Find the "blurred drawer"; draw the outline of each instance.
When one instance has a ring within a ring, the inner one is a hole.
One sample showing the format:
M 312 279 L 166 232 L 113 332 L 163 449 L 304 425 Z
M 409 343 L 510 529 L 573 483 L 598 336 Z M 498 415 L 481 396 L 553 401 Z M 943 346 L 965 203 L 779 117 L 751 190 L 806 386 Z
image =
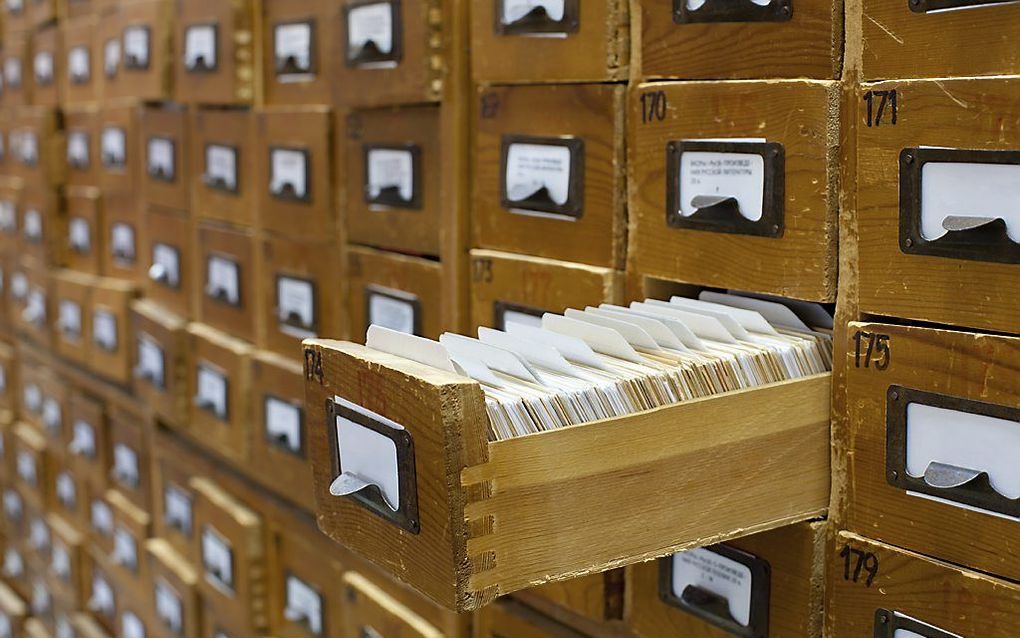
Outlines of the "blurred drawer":
M 17 253 L 17 246 L 19 239 L 19 233 L 21 198 L 23 190 L 22 180 L 14 178 L 0 182 L 0 247 L 5 255 L 13 255 Z
M 200 273 L 202 277 L 198 308 L 198 318 L 206 324 L 252 343 L 256 341 L 256 328 L 259 320 L 256 283 L 256 238 L 252 231 L 231 229 L 200 224 L 198 228 L 198 253 Z
M 86 558 L 87 538 L 76 529 L 74 525 L 56 515 L 49 515 L 48 520 L 52 536 L 48 578 L 48 582 L 54 597 L 62 601 L 73 609 L 82 609 L 87 601 L 86 590 L 91 579 Z
M 263 84 L 266 104 L 328 104 L 332 102 L 330 78 L 330 70 L 335 61 L 329 58 L 333 14 L 329 4 L 310 0 L 269 0 L 263 3 Z
M 200 473 L 195 460 L 181 454 L 176 454 L 157 443 L 153 449 L 155 460 L 153 466 L 155 488 L 154 497 L 154 535 L 172 546 L 177 554 L 183 556 L 188 563 L 195 565 L 201 560 L 196 550 L 194 527 L 194 508 L 195 494 L 189 483 L 190 478 Z
M 21 213 L 19 253 L 42 265 L 61 266 L 65 262 L 67 229 L 62 200 L 57 192 L 47 188 L 26 188 L 21 195 Z
M 111 488 L 105 496 L 113 512 L 113 537 L 112 548 L 108 554 L 109 572 L 113 579 L 113 585 L 118 594 L 118 610 L 123 612 L 124 603 L 136 595 L 147 590 L 150 582 L 150 567 L 144 556 L 144 545 L 150 533 L 151 518 L 146 512 L 136 506 L 119 491 Z
M 99 186 L 101 168 L 99 127 L 100 117 L 98 108 L 94 105 L 76 105 L 67 107 L 63 111 L 65 134 L 65 158 L 67 166 L 67 186 Z
M 335 237 L 337 223 L 334 199 L 332 157 L 332 120 L 328 107 L 270 107 L 259 109 L 255 115 L 255 131 L 258 147 L 255 172 L 257 180 L 259 221 L 260 228 L 280 235 L 308 240 L 318 240 Z
M 195 239 L 192 222 L 186 213 L 149 208 L 145 212 L 145 238 L 146 248 L 142 253 L 148 261 L 145 284 L 145 295 L 160 305 L 185 318 L 192 316 L 192 303 L 196 295 L 195 287 L 194 248 Z
M 92 340 L 91 321 L 91 295 L 95 280 L 92 276 L 68 270 L 61 270 L 54 274 L 54 293 L 56 308 L 54 320 L 56 353 L 80 365 L 88 365 L 90 361 L 90 344 Z
M 686 636 L 721 638 L 728 636 L 771 636 L 817 638 L 822 637 L 826 527 L 824 522 L 811 522 L 784 527 L 714 546 L 691 550 L 628 568 L 628 593 L 631 604 L 627 615 L 629 628 L 637 635 L 647 638 Z
M 640 25 L 639 41 L 632 43 L 641 66 L 634 71 L 642 78 L 712 79 L 769 78 L 805 78 L 830 79 L 839 77 L 843 59 L 843 3 L 832 0 L 774 0 L 770 2 L 733 4 L 720 0 L 709 0 L 698 5 L 671 0 L 640 0 L 634 6 L 636 23 Z
M 375 247 L 436 256 L 440 254 L 441 229 L 455 198 L 443 193 L 441 178 L 442 159 L 439 106 L 425 105 L 358 110 L 346 117 L 346 135 L 341 147 L 345 153 L 346 183 L 346 227 L 349 241 Z
M 173 8 L 170 0 L 131 0 L 118 3 L 115 16 L 120 28 L 120 63 L 114 80 L 105 86 L 103 94 L 104 99 L 127 97 L 140 100 L 164 100 L 170 97 L 171 67 L 173 60 L 171 53 L 172 31 L 174 23 Z M 137 149 L 138 145 L 133 145 L 132 150 Z
M 50 292 L 51 282 L 46 268 L 39 265 L 34 267 L 19 267 L 12 274 L 11 284 L 14 303 L 11 309 L 13 316 L 12 324 L 20 334 L 36 344 L 48 348 L 52 339 L 50 319 L 56 311 Z
M 68 188 L 66 201 L 67 213 L 66 247 L 67 265 L 70 269 L 95 275 L 102 274 L 102 258 L 104 254 L 102 204 L 99 188 L 86 186 Z
M 1012 468 L 1020 447 L 1020 395 L 1012 374 L 1020 355 L 1020 338 L 874 323 L 851 323 L 848 333 L 848 402 L 850 410 L 849 504 L 846 526 L 884 542 L 1014 580 L 1020 580 L 1020 543 L 1014 531 L 1020 519 L 1019 488 Z
M 4 31 L 3 72 L 4 89 L 2 96 L 3 106 L 22 106 L 30 103 L 31 89 L 31 71 L 29 55 L 29 33 L 22 31 Z M 23 7 L 25 0 L 21 0 Z
M 151 591 L 154 622 L 152 623 L 153 635 L 159 638 L 199 638 L 201 629 L 200 622 L 201 602 L 197 591 L 198 573 L 195 567 L 166 541 L 159 538 L 153 538 L 146 542 L 146 553 L 152 572 L 152 584 Z
M 118 406 L 111 406 L 109 421 L 110 457 L 110 468 L 109 472 L 110 486 L 115 489 L 142 512 L 152 512 L 152 481 L 150 455 L 150 432 L 151 424 L 147 423 L 145 412 L 133 410 L 128 410 Z
M 196 494 L 195 507 L 195 551 L 200 557 L 199 592 L 216 608 L 216 619 L 243 630 L 245 635 L 263 633 L 267 627 L 266 572 L 266 537 L 261 516 L 205 478 L 191 478 L 190 485 Z
M 27 518 L 24 499 L 19 490 L 14 487 L 8 486 L 3 489 L 2 497 L 3 521 L 3 529 L 5 537 L 13 542 L 5 543 L 5 548 L 14 546 L 13 541 L 24 536 L 27 529 Z M 9 476 L 5 477 L 5 482 L 9 485 L 13 483 L 16 457 L 11 450 L 9 459 L 5 459 L 5 463 L 10 465 Z M 5 446 L 11 446 L 12 441 L 11 430 L 6 430 L 5 435 Z M 10 569 L 5 565 L 2 574 L 6 579 L 17 575 L 8 573 Z
M 1006 332 L 1019 332 L 1020 248 L 1017 241 L 1016 194 L 1020 176 L 1020 127 L 1013 121 L 1019 112 L 1020 77 L 986 79 L 959 79 L 878 83 L 861 86 L 857 104 L 857 150 L 860 166 L 856 191 L 860 306 L 864 312 Z M 1001 6 L 981 10 L 991 14 L 1016 7 Z M 972 14 L 971 10 L 953 13 Z
M 331 555 L 335 550 L 330 541 L 321 535 L 310 520 L 282 522 L 272 536 L 269 580 L 271 625 L 274 635 L 280 638 L 306 638 L 310 636 L 325 638 L 340 638 L 350 635 L 344 625 L 344 614 L 348 604 L 345 600 L 342 582 L 343 568 Z
M 451 301 L 443 298 L 442 267 L 438 262 L 420 258 L 359 247 L 349 247 L 348 252 L 349 296 L 349 333 L 354 340 L 363 341 L 369 325 L 374 323 L 399 331 L 436 339 L 442 331 L 441 304 Z
M 84 14 L 61 23 L 61 32 L 63 43 L 63 60 L 65 72 L 62 76 L 62 96 L 64 105 L 75 106 L 85 105 L 95 102 L 99 95 L 101 60 L 99 41 L 97 37 L 97 20 L 92 14 Z M 81 0 L 77 2 L 71 0 L 71 4 L 81 4 Z
M 98 278 L 95 283 L 91 296 L 91 343 L 89 364 L 94 372 L 108 379 L 124 384 L 129 383 L 132 377 L 132 361 L 131 342 L 128 337 L 129 329 L 130 303 L 138 293 L 133 283 L 109 278 Z
M 340 475 L 337 445 L 328 428 L 309 429 L 319 526 L 326 534 L 448 608 L 466 610 L 480 607 L 499 595 L 584 573 L 592 573 L 702 545 L 709 538 L 720 542 L 821 515 L 829 499 L 829 374 L 676 404 L 623 417 L 488 443 L 488 421 L 480 386 L 468 379 L 350 343 L 313 341 L 306 344 L 306 407 L 310 424 L 333 419 L 336 397 L 355 404 L 372 424 L 382 417 L 402 425 L 409 444 L 394 462 L 395 481 L 403 484 L 396 513 L 375 495 L 331 496 L 330 487 Z M 721 491 L 693 477 L 690 469 L 705 464 L 732 482 L 732 489 Z M 649 517 L 647 502 L 665 491 L 685 494 L 684 501 Z M 782 447 L 789 456 L 780 464 L 757 453 L 763 445 Z M 530 472 L 523 469 L 538 458 L 555 459 L 555 471 Z M 586 525 L 565 531 L 562 522 L 583 519 Z M 765 405 L 775 418 L 761 419 L 760 408 Z M 619 454 L 618 440 L 627 442 L 627 455 Z M 565 533 L 576 550 L 564 552 Z
M 50 460 L 46 448 L 46 439 L 41 432 L 25 423 L 17 423 L 13 428 L 10 443 L 12 447 L 15 469 L 12 484 L 23 498 L 25 504 L 37 510 L 45 507 L 49 501 L 48 489 L 52 482 L 50 475 Z
M 137 203 L 140 192 L 142 162 L 140 154 L 141 149 L 139 127 L 140 106 L 132 98 L 105 103 L 98 113 L 98 135 L 100 166 L 100 184 L 105 193 L 115 193 L 131 194 L 131 200 L 133 204 Z
M 510 599 L 503 599 L 483 608 L 475 614 L 473 638 L 500 638 L 504 636 L 512 636 L 524 638 L 584 638 L 584 634 L 538 613 L 518 602 Z
M 172 426 L 183 427 L 188 421 L 187 392 L 187 369 L 188 349 L 185 321 L 148 300 L 136 300 L 131 304 L 132 366 L 134 380 L 133 389 L 138 400 L 148 406 L 163 420 Z
M 44 106 L 26 106 L 17 109 L 17 128 L 8 136 L 9 145 L 14 157 L 16 166 L 15 175 L 22 177 L 27 188 L 51 188 L 62 184 L 66 178 L 65 143 L 58 116 L 58 112 L 55 108 Z M 5 94 L 10 92 L 10 83 L 6 82 Z
M 13 346 L 0 341 L 0 425 L 5 427 L 13 422 L 18 406 L 16 353 Z M 6 457 L 4 451 L 0 448 L 0 458 Z
M 540 3 L 516 2 L 512 0 L 494 0 L 490 2 L 478 2 L 471 14 L 471 49 L 486 53 L 472 57 L 472 73 L 477 82 L 486 83 L 569 82 L 626 80 L 629 61 L 630 24 L 628 3 L 620 0 L 600 0 L 585 3 L 582 16 L 581 0 L 562 0 Z
M 631 95 L 632 140 L 629 145 L 631 252 L 637 273 L 709 286 L 767 293 L 815 301 L 834 301 L 836 288 L 837 159 L 838 84 L 831 82 L 791 80 L 765 82 L 692 82 L 643 85 Z M 739 167 L 737 174 L 724 172 L 728 165 Z
M 250 111 L 237 109 L 229 110 L 193 109 L 191 113 L 191 169 L 193 213 L 197 219 L 205 219 L 249 227 L 255 223 L 255 199 L 258 186 L 255 174 L 255 163 L 256 146 L 252 132 L 253 117 Z
M 91 578 L 88 584 L 89 599 L 86 605 L 87 610 L 105 630 L 113 633 L 117 622 L 118 606 L 118 600 L 122 594 L 127 595 L 127 592 L 121 592 L 116 586 L 111 577 L 110 565 L 103 551 L 94 548 L 88 553 L 89 570 Z
M 980 636 L 984 638 L 1007 638 L 1015 636 L 1020 623 L 1020 585 L 969 571 L 908 552 L 846 532 L 841 532 L 830 557 L 827 635 L 836 638 L 871 636 L 878 638 L 918 637 L 923 638 L 954 638 L 958 636 Z
M 250 465 L 254 468 L 274 468 L 272 473 L 255 472 L 265 486 L 309 511 L 315 508 L 311 469 L 309 465 L 307 435 L 308 423 L 305 415 L 303 367 L 298 361 L 265 351 L 257 351 L 251 359 L 251 397 L 254 407 Z
M 113 548 L 114 521 L 113 510 L 106 498 L 107 490 L 99 485 L 89 485 L 89 521 L 88 532 L 90 536 L 92 547 L 104 554 L 108 554 Z
M 522 602 L 534 609 L 551 617 L 561 618 L 577 627 L 598 634 L 619 632 L 623 617 L 625 593 L 625 569 L 618 569 L 546 584 L 514 593 L 514 599 Z
M 66 72 L 61 33 L 56 23 L 38 28 L 32 39 L 32 68 L 33 90 L 32 96 L 33 104 L 42 106 L 57 107 L 61 104 L 63 79 Z M 52 6 L 49 0 L 33 0 L 32 4 L 39 6 Z
M 43 428 L 43 385 L 45 377 L 48 371 L 44 368 L 44 363 L 35 359 L 31 359 L 21 356 L 17 362 L 18 370 L 16 376 L 18 387 L 18 398 L 17 415 L 19 419 L 30 424 L 41 432 Z
M 42 391 L 42 409 L 41 418 L 42 430 L 48 439 L 47 446 L 49 451 L 54 455 L 59 455 L 63 453 L 63 447 L 67 430 L 67 418 L 69 410 L 69 387 L 66 379 L 55 369 L 51 368 L 44 371 L 40 381 L 40 387 Z
M 261 323 L 262 333 L 258 342 L 261 347 L 295 360 L 301 357 L 301 340 L 318 336 L 329 337 L 344 336 L 345 330 L 344 298 L 339 292 L 344 276 L 342 258 L 335 242 L 313 243 L 274 237 L 265 233 L 261 242 L 262 260 Z
M 558 85 L 550 86 L 495 87 L 480 90 L 475 140 L 473 210 L 475 246 L 609 267 L 622 268 L 626 238 L 624 150 L 625 88 L 619 85 Z
M 72 525 L 81 529 L 87 529 L 89 518 L 89 505 L 87 497 L 88 489 L 85 479 L 77 475 L 74 470 L 67 462 L 66 459 L 54 470 L 52 491 L 54 495 L 53 502 L 53 511 L 65 519 Z
M 471 282 L 472 327 L 485 326 L 501 329 L 509 321 L 537 323 L 545 312 L 561 313 L 568 308 L 582 308 L 603 303 L 620 304 L 624 297 L 623 273 L 610 269 L 487 250 L 471 250 Z
M 344 574 L 343 581 L 346 591 L 345 635 L 396 638 L 441 638 L 446 635 L 434 626 L 392 597 L 382 588 L 358 572 L 351 571 Z M 512 633 L 507 635 L 518 637 L 522 634 Z
M 140 127 L 140 139 L 144 149 L 145 173 L 142 185 L 143 200 L 147 208 L 162 207 L 187 215 L 191 209 L 190 192 L 191 182 L 189 138 L 187 134 L 189 121 L 186 107 L 167 103 L 166 105 L 147 105 L 141 108 Z
M 68 463 L 78 477 L 98 486 L 105 486 L 108 477 L 107 472 L 110 450 L 108 426 L 105 406 L 102 400 L 77 389 L 72 389 L 69 400 L 69 420 L 70 426 L 67 438 Z
M 135 194 L 128 192 L 113 192 L 104 189 L 103 198 L 103 242 L 104 246 L 103 267 L 103 275 L 133 282 L 141 281 L 142 274 L 139 253 L 142 217 Z
M 209 3 L 202 0 L 179 0 L 176 10 L 178 19 L 175 30 L 174 49 L 177 53 L 174 68 L 174 76 L 177 100 L 192 104 L 250 104 L 258 101 L 257 91 L 260 59 L 256 45 L 258 17 L 256 10 L 257 4 L 248 0 L 230 3 Z
M 193 323 L 188 326 L 191 365 L 189 376 L 191 402 L 190 417 L 187 432 L 200 445 L 224 457 L 247 465 L 253 430 L 250 384 L 250 358 L 254 349 L 249 344 L 225 333 L 199 323 Z

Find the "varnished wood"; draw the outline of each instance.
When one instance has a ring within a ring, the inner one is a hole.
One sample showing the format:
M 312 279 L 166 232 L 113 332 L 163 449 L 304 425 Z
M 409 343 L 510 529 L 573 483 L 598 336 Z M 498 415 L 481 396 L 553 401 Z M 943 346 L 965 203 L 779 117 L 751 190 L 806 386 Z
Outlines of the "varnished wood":
M 1020 392 L 1014 379 L 1020 364 L 1020 338 L 874 323 L 855 323 L 850 326 L 847 358 L 850 423 L 848 529 L 885 542 L 1020 582 L 1020 540 L 1013 531 L 1016 525 L 1013 521 L 917 497 L 887 483 L 886 475 L 887 392 L 892 385 L 1012 407 L 1020 403 Z M 854 366 L 854 338 L 858 330 L 888 335 L 891 355 L 886 370 Z
M 831 0 L 797 0 L 791 4 L 793 11 L 791 20 L 779 22 L 710 22 L 679 24 L 673 20 L 674 0 L 637 0 L 634 19 L 638 24 L 633 31 L 640 41 L 634 45 L 636 59 L 632 75 L 643 80 L 664 78 L 691 79 L 792 78 L 834 79 L 839 77 L 842 59 L 843 39 L 842 2 Z
M 551 583 L 517 592 L 512 597 L 549 617 L 579 629 L 592 636 L 611 638 L 629 634 L 622 622 L 623 618 L 625 590 L 625 569 L 619 569 Z
M 254 118 L 249 110 L 227 109 L 191 108 L 190 113 L 191 158 L 190 167 L 192 213 L 196 218 L 249 227 L 254 225 L 256 194 L 259 184 L 256 178 L 255 166 L 257 146 L 252 127 Z M 206 185 L 204 177 L 207 170 L 206 159 L 206 150 L 209 145 L 224 146 L 236 150 L 236 192 L 229 192 Z
M 1020 128 L 1020 78 L 954 79 L 922 81 L 900 81 L 861 85 L 857 97 L 857 122 L 864 122 L 867 107 L 863 98 L 866 91 L 897 90 L 898 118 L 896 126 L 858 127 L 858 154 L 861 159 L 857 177 L 857 227 L 860 261 L 860 305 L 863 312 L 1005 332 L 1019 332 L 1020 267 L 1008 264 L 904 254 L 899 248 L 899 155 L 904 148 L 926 146 L 984 150 L 1016 150 Z M 995 12 L 1019 7 L 1005 6 L 991 10 Z
M 366 627 L 380 635 L 395 638 L 441 638 L 445 635 L 426 621 L 393 599 L 380 587 L 357 572 L 351 571 L 344 575 L 347 602 L 346 635 L 364 635 Z
M 179 101 L 189 104 L 249 105 L 258 103 L 261 98 L 262 41 L 258 36 L 261 31 L 261 14 L 258 8 L 260 3 L 249 0 L 239 0 L 227 3 L 211 3 L 200 0 L 184 0 L 178 5 L 173 37 L 174 62 L 173 75 L 176 97 Z M 190 72 L 185 68 L 184 59 L 186 29 L 190 26 L 216 24 L 217 45 L 216 68 L 211 72 Z
M 44 187 L 30 187 L 21 192 L 21 198 L 19 227 L 21 231 L 18 243 L 19 253 L 25 258 L 31 259 L 36 263 L 59 267 L 65 263 L 67 251 L 67 221 L 62 199 L 58 192 Z M 41 237 L 37 240 L 27 238 L 25 234 L 25 218 L 29 211 L 38 213 L 41 224 Z
M 838 177 L 837 148 L 839 137 L 839 86 L 835 82 L 791 80 L 787 81 L 697 82 L 639 85 L 632 90 L 630 104 L 628 157 L 631 266 L 641 274 L 709 286 L 767 293 L 815 301 L 834 301 L 836 292 L 837 192 Z M 666 149 L 668 141 L 719 138 L 761 138 L 783 144 L 785 157 L 784 227 L 780 238 L 773 238 L 675 228 L 667 226 L 667 186 Z M 668 103 L 665 119 L 642 124 L 642 94 L 661 91 Z
M 480 89 L 475 113 L 476 121 L 473 156 L 474 172 L 472 211 L 474 246 L 613 268 L 622 269 L 626 238 L 624 149 L 625 89 L 621 84 L 494 87 Z M 583 140 L 582 212 L 577 219 L 516 213 L 502 207 L 503 171 L 503 146 L 506 136 L 568 137 Z
M 196 566 L 179 553 L 163 538 L 152 538 L 145 542 L 145 560 L 149 561 L 152 577 L 152 586 L 150 591 L 144 593 L 153 598 L 157 583 L 161 582 L 172 589 L 181 602 L 181 632 L 174 632 L 162 622 L 155 613 L 152 614 L 153 620 L 150 627 L 157 638 L 199 638 L 201 629 L 200 623 L 202 610 L 201 603 L 197 590 L 200 573 Z
M 117 18 L 121 32 L 129 26 L 143 26 L 149 28 L 149 59 L 146 69 L 130 69 L 125 66 L 123 50 L 115 84 L 103 89 L 103 99 L 127 97 L 142 100 L 165 100 L 171 97 L 172 79 L 171 75 L 173 60 L 183 56 L 183 49 L 171 49 L 174 17 L 178 12 L 171 0 L 137 0 L 117 4 Z M 97 74 L 102 72 L 102 48 L 97 53 Z M 175 90 L 181 91 L 179 84 Z
M 197 300 L 194 307 L 197 311 L 197 319 L 217 329 L 250 342 L 255 342 L 261 317 L 258 312 L 260 301 L 256 284 L 260 275 L 256 234 L 249 230 L 228 228 L 212 224 L 200 223 L 197 230 L 198 241 L 195 285 L 191 288 Z M 238 302 L 235 306 L 224 300 L 213 298 L 207 293 L 209 258 L 215 255 L 236 263 L 238 280 Z
M 124 159 L 123 166 L 116 168 L 103 165 L 101 161 L 98 166 L 100 185 L 105 193 L 119 193 L 129 197 L 132 207 L 141 199 L 141 181 L 144 168 L 143 153 L 139 129 L 140 107 L 134 99 L 129 97 L 106 102 L 100 108 L 97 119 L 97 132 L 94 142 L 100 149 L 103 131 L 107 129 L 120 129 L 124 135 Z
M 334 27 L 331 21 L 335 16 L 329 4 L 313 0 L 268 0 L 261 3 L 262 19 L 262 64 L 264 99 L 266 104 L 273 105 L 296 104 L 331 104 L 330 70 L 333 65 L 343 62 L 329 57 L 331 44 L 330 37 Z M 274 27 L 278 24 L 286 24 L 301 21 L 312 21 L 312 30 L 310 57 L 312 66 L 312 73 L 298 80 L 288 77 L 282 81 L 278 78 L 275 66 L 274 43 Z
M 160 306 L 183 318 L 194 317 L 194 304 L 200 293 L 196 295 L 195 288 L 203 285 L 205 275 L 204 265 L 196 263 L 195 237 L 196 229 L 192 219 L 186 213 L 158 208 L 150 208 L 144 212 L 145 233 L 141 259 L 146 269 L 152 267 L 155 245 L 160 243 L 177 250 L 179 264 L 178 283 L 176 287 L 155 280 L 146 273 L 144 280 L 144 295 Z
M 78 388 L 73 388 L 70 394 L 68 422 L 73 426 L 78 420 L 91 426 L 95 442 L 95 457 L 91 458 L 78 454 L 67 454 L 67 462 L 77 476 L 95 485 L 105 487 L 107 483 L 110 451 L 108 424 L 104 401 Z M 65 448 L 73 439 L 73 429 L 67 428 Z M 79 500 L 87 500 L 84 494 L 79 493 Z
M 92 276 L 67 270 L 55 272 L 53 289 L 55 314 L 47 319 L 55 324 L 54 337 L 55 351 L 64 357 L 81 365 L 86 365 L 89 361 L 92 340 L 91 321 L 91 298 L 96 278 Z M 61 303 L 66 302 L 77 305 L 80 311 L 80 334 L 75 337 L 67 336 L 59 326 L 59 308 Z
M 152 480 L 150 454 L 151 448 L 151 424 L 147 421 L 145 413 L 116 406 L 109 415 L 109 432 L 111 452 L 110 479 L 110 487 L 115 489 L 135 506 L 140 511 L 148 513 L 152 511 L 153 484 Z M 135 452 L 138 460 L 138 481 L 136 487 L 119 481 L 113 470 L 113 452 L 119 444 Z
M 348 316 L 349 338 L 363 343 L 367 328 L 367 287 L 372 286 L 381 287 L 408 294 L 417 299 L 417 309 L 422 336 L 437 338 L 442 331 L 455 328 L 443 323 L 443 305 L 447 300 L 445 283 L 442 279 L 442 268 L 440 263 L 427 259 L 361 247 L 351 246 L 348 251 Z
M 140 109 L 139 126 L 139 155 L 142 196 L 143 202 L 149 210 L 158 207 L 187 215 L 191 207 L 190 191 L 191 187 L 192 157 L 190 144 L 188 109 L 179 105 L 167 104 L 165 105 L 145 105 Z M 169 182 L 148 173 L 148 144 L 153 137 L 171 141 L 173 148 L 173 179 Z
M 105 570 L 111 577 L 111 582 L 117 594 L 118 611 L 122 613 L 124 609 L 124 603 L 133 598 L 142 591 L 147 590 L 151 581 L 149 564 L 146 560 L 144 543 L 150 535 L 151 525 L 151 517 L 149 513 L 136 505 L 119 489 L 109 489 L 104 497 L 113 512 L 113 521 L 115 533 L 119 530 L 127 534 L 132 540 L 136 548 L 137 568 L 133 570 L 116 562 L 111 554 L 107 555 L 107 560 L 104 564 Z M 145 599 L 146 607 L 149 601 Z
M 1014 636 L 1020 624 L 1020 584 L 989 577 L 843 531 L 837 538 L 837 542 L 829 559 L 828 598 L 826 635 L 832 638 L 855 638 L 874 635 L 877 609 L 901 613 L 959 636 L 979 636 L 989 638 L 1008 638 Z M 845 546 L 875 555 L 879 570 L 870 587 L 865 584 L 869 573 L 864 570 L 856 582 L 852 579 L 856 560 L 852 558 L 850 579 L 845 579 L 844 560 L 838 555 Z
M 477 249 L 471 251 L 472 271 L 471 293 L 472 301 L 472 328 L 483 326 L 493 327 L 498 323 L 499 304 L 511 304 L 535 311 L 561 313 L 568 308 L 581 308 L 602 303 L 619 303 L 623 301 L 623 275 L 618 271 L 606 268 L 487 250 Z
M 505 599 L 484 607 L 475 614 L 475 626 L 473 636 L 477 638 L 495 638 L 503 636 L 513 636 L 517 638 L 583 638 L 583 634 L 544 616 L 511 599 Z

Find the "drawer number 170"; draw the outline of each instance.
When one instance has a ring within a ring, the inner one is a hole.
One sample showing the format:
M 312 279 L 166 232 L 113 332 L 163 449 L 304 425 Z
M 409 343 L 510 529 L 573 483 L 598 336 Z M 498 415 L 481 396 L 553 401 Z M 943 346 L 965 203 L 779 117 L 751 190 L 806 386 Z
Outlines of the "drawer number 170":
M 854 344 L 855 348 L 854 357 L 855 368 L 874 368 L 880 371 L 884 371 L 888 368 L 891 359 L 890 336 L 885 334 L 874 333 L 858 330 L 854 336 Z

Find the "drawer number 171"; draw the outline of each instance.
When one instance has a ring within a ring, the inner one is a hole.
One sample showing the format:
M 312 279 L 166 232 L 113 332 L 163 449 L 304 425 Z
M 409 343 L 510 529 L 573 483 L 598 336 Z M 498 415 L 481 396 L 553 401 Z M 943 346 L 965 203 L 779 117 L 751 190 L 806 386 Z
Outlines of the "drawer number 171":
M 855 368 L 874 368 L 880 371 L 884 371 L 888 368 L 891 359 L 890 336 L 885 334 L 874 333 L 858 330 L 854 336 L 854 343 L 855 349 L 854 356 Z

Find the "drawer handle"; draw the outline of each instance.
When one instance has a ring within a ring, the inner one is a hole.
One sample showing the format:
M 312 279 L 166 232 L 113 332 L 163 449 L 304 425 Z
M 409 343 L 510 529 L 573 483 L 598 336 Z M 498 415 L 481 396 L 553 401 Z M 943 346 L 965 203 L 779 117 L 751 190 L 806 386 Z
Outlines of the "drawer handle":
M 899 247 L 904 254 L 1012 264 L 1020 264 L 1020 206 L 1016 203 L 1020 195 L 1020 151 L 999 151 L 914 147 L 902 149 L 899 158 L 900 182 L 899 213 Z
M 924 13 L 949 9 L 970 8 L 982 7 L 987 5 L 1008 4 L 1016 1 L 1014 0 L 908 0 L 908 5 L 911 11 L 917 13 Z
M 327 426 L 335 476 L 329 488 L 330 495 L 341 498 L 349 498 L 377 515 L 414 534 L 420 531 L 413 438 L 406 429 L 383 416 L 337 397 L 326 404 Z
M 1014 471 L 1015 459 L 1020 450 L 1020 408 L 999 405 L 922 391 L 895 385 L 887 391 L 886 426 L 886 481 L 896 488 L 1011 518 L 1020 518 L 1020 475 Z
M 725 623 L 738 623 L 730 611 L 730 606 L 727 598 L 695 585 L 688 585 L 682 592 L 681 598 L 688 606 L 699 608 L 705 613 L 716 617 Z
M 667 200 L 666 220 L 669 228 L 779 238 L 785 233 L 785 150 L 783 145 L 775 142 L 758 142 L 681 140 L 667 142 Z
M 673 19 L 676 24 L 699 23 L 766 22 L 782 22 L 792 20 L 793 8 L 792 0 L 773 0 L 762 3 L 751 0 L 673 0 Z
M 963 638 L 957 634 L 951 633 L 929 624 L 917 620 L 908 616 L 881 608 L 875 611 L 874 638 L 894 638 L 898 633 L 907 633 L 924 638 Z
M 565 34 L 577 31 L 579 24 L 578 0 L 533 0 L 529 2 L 506 0 L 496 0 L 496 32 L 501 35 L 558 34 Z

